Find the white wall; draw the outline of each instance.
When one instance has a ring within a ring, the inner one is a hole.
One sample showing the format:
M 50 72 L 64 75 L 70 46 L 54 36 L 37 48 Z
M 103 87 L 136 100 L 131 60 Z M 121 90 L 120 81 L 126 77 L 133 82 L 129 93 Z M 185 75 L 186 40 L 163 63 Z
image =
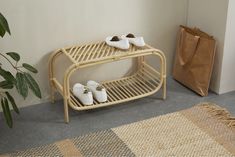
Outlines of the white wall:
M 80 43 L 84 43 L 92 41 L 103 40 L 106 36 L 115 34 L 118 35 L 129 32 L 144 36 L 147 43 L 163 50 L 166 54 L 168 62 L 168 72 L 171 73 L 171 65 L 175 48 L 175 43 L 177 31 L 180 24 L 186 24 L 187 0 L 99 0 L 0 0 L 0 10 L 7 18 L 11 28 L 12 36 L 7 36 L 3 39 L 0 39 L 0 44 L 1 50 L 6 52 L 11 51 L 21 52 L 20 53 L 24 61 L 30 63 L 38 68 L 39 73 L 36 77 L 41 87 L 43 99 L 39 100 L 31 95 L 25 102 L 20 97 L 16 97 L 19 106 L 23 106 L 37 104 L 41 102 L 48 101 L 49 97 L 49 91 L 47 71 L 47 63 L 50 52 L 58 48 Z M 100 80 L 118 77 L 128 72 L 132 65 L 132 61 L 124 61 L 123 64 L 116 66 L 117 63 L 114 63 L 109 66 L 99 66 L 87 71 L 84 70 L 80 71 L 76 79 L 83 82 L 88 79 L 93 79 Z M 62 67 L 67 66 L 67 62 L 61 62 L 58 68 L 58 72 L 63 73 Z M 108 72 L 103 77 L 101 74 L 104 69 Z
M 226 31 L 225 36 L 225 40 L 224 53 L 222 67 L 221 83 L 220 88 L 220 93 L 224 93 L 229 92 L 235 90 L 235 69 L 234 71 L 235 65 L 235 1 L 233 0 L 229 0 L 228 12 L 227 19 Z
M 225 35 L 227 16 L 228 4 L 228 0 L 189 0 L 188 15 L 188 19 L 187 24 L 192 27 L 198 27 L 204 31 L 214 36 L 217 41 L 217 49 L 216 53 L 215 60 L 214 70 L 212 75 L 211 88 L 214 92 L 220 93 L 220 85 L 222 73 L 222 65 L 223 61 L 224 45 Z

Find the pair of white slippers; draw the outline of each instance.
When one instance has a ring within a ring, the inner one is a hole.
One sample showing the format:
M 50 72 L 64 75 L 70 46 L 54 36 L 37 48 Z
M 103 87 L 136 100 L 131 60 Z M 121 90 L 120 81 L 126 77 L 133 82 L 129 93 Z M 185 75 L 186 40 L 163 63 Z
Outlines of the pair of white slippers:
M 98 102 L 102 103 L 107 101 L 107 95 L 106 90 L 103 86 L 98 83 L 94 81 L 88 81 L 87 84 L 87 86 L 85 86 L 79 83 L 76 83 L 73 87 L 73 94 L 80 100 L 83 105 L 93 105 L 93 95 Z
M 119 38 L 118 36 L 108 37 L 106 38 L 105 42 L 110 46 L 125 50 L 130 48 L 130 43 L 138 47 L 142 47 L 145 46 L 145 42 L 143 38 L 144 37 L 136 37 L 132 34 L 126 34 L 128 35 L 123 35 Z

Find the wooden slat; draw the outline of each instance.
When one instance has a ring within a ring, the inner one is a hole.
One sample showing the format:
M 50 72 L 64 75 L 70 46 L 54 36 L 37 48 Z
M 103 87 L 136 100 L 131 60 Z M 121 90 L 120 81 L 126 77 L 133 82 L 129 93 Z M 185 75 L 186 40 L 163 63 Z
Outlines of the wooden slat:
M 144 75 L 145 76 L 149 78 L 150 81 L 151 79 L 154 83 L 159 84 L 160 80 L 159 82 L 155 80 L 158 78 L 149 72 L 143 69 L 142 68 L 142 72 Z
M 77 62 L 81 62 L 84 55 L 84 52 L 88 49 L 86 48 L 90 45 L 85 45 L 77 58 L 76 57 Z
M 129 86 L 132 90 L 133 88 L 134 93 L 136 93 L 138 95 L 144 94 L 133 84 L 131 77 L 130 79 L 127 79 L 128 84 L 129 82 Z
M 76 47 L 72 47 L 68 52 L 68 54 L 71 54 L 72 50 Z
M 136 95 L 132 92 L 131 91 L 127 86 L 126 84 L 125 86 L 125 80 L 121 80 L 117 82 L 121 83 L 120 84 L 120 86 L 124 88 L 127 93 L 130 93 L 128 94 L 132 97 Z
M 128 97 L 125 93 L 125 92 L 119 89 L 120 86 L 114 82 L 111 82 L 110 85 L 115 88 L 115 89 L 122 97 L 122 98 L 126 99 L 124 98 L 128 98 Z
M 100 50 L 97 50 L 95 57 L 94 55 L 95 60 L 97 58 L 101 58 L 100 55 L 101 52 L 102 54 L 103 49 L 106 45 L 106 43 L 104 42 L 100 45 L 102 46 L 98 49 Z
M 116 81 L 114 82 L 118 85 L 119 89 L 120 87 L 122 91 L 125 92 L 125 93 L 129 98 L 135 96 L 133 95 L 132 95 L 130 91 L 123 85 L 122 85 L 121 81 Z
M 103 57 L 108 57 L 109 56 L 111 47 L 109 46 L 108 45 L 105 52 L 105 56 Z
M 147 82 L 149 82 L 147 83 L 151 85 L 153 89 L 156 88 L 156 85 L 149 81 L 149 79 L 147 79 L 144 77 L 145 75 L 138 74 L 139 77 Z
M 125 97 L 123 93 L 119 90 L 118 89 L 116 86 L 111 83 L 108 83 L 108 87 L 109 86 L 113 89 L 112 92 L 114 93 L 119 97 L 117 98 L 124 99 L 125 99 Z
M 112 89 L 106 84 L 103 84 L 103 85 L 106 89 L 109 94 L 110 95 L 111 95 L 114 100 L 115 98 L 115 102 L 116 101 L 121 99 L 115 94 L 117 93 L 114 93 Z
M 110 102 L 114 102 L 115 100 L 112 96 L 112 94 L 111 96 L 108 90 L 106 90 L 107 96 L 108 101 Z
M 110 90 L 106 90 L 108 96 L 108 100 L 109 98 L 111 102 L 118 100 L 108 91 Z
M 153 89 L 157 87 L 156 86 L 159 84 L 155 84 L 151 81 L 148 80 L 150 80 L 147 76 L 147 79 L 145 75 L 143 75 L 139 74 L 138 76 L 145 81 L 145 84 L 149 84 Z
M 77 106 L 82 107 L 84 105 L 80 105 L 82 104 L 78 101 L 77 100 L 75 97 L 75 96 L 72 95 L 72 92 L 71 94 L 71 98 L 73 99 L 71 99 Z
M 92 53 L 87 60 L 92 60 L 93 58 L 96 54 L 96 53 L 100 47 L 101 47 L 102 43 L 99 43 L 93 51 L 94 52 L 90 52 Z
M 109 98 L 111 102 L 118 100 L 109 92 L 110 89 L 104 84 L 102 84 L 106 90 L 107 96 L 108 94 L 108 100 Z
M 144 82 L 141 78 L 137 77 L 136 78 L 140 83 L 145 84 L 147 89 L 148 89 L 148 92 L 152 91 L 154 89 L 152 88 L 148 85 L 147 86 L 146 82 Z
M 83 51 L 83 54 L 81 55 L 83 55 L 81 59 L 83 61 L 84 61 L 87 55 L 88 52 L 89 54 L 91 47 L 92 49 L 92 45 L 89 45 L 86 49 L 84 53 Z
M 139 93 L 140 91 L 142 95 L 143 94 L 147 92 L 143 90 L 143 86 L 140 86 L 136 83 L 135 78 L 135 76 L 132 80 L 131 78 L 130 80 L 132 84 L 137 90 Z
M 73 56 L 75 54 L 79 47 L 75 47 L 75 48 L 70 54 L 70 56 Z
M 116 48 L 112 47 L 111 46 L 110 53 L 111 51 L 110 56 L 114 56 L 117 50 Z
M 85 61 L 89 60 L 90 57 L 93 53 L 96 48 L 97 48 L 98 44 L 93 44 L 92 48 L 88 54 L 87 53 L 87 57 Z
M 76 51 L 76 55 L 74 55 L 74 59 L 78 62 L 79 60 L 82 55 L 83 49 L 84 51 L 84 46 L 81 46 L 77 52 Z
M 149 69 L 145 68 L 141 70 L 147 73 L 157 80 L 159 83 L 160 81 L 160 79 L 158 74 Z
M 144 62 L 143 63 L 143 64 L 146 70 L 148 69 L 152 72 L 150 73 L 156 73 L 160 78 L 161 73 L 160 75 L 160 72 L 159 72 L 149 65 Z
M 75 50 L 77 51 L 75 52 L 71 55 L 73 59 L 74 57 L 74 60 L 79 53 L 82 47 L 81 46 L 77 48 L 79 49 Z
M 105 42 L 105 44 L 100 52 L 100 53 L 98 57 L 101 58 L 105 57 L 107 49 L 109 48 L 106 44 Z
M 128 78 L 126 78 L 122 80 L 119 80 L 123 86 L 124 87 L 126 88 L 129 93 L 132 93 L 130 94 L 134 97 L 140 94 L 138 93 L 130 86 L 130 81 L 129 83 Z
M 139 84 L 139 88 L 140 86 L 142 90 L 143 89 L 145 93 L 146 93 L 151 91 L 153 91 L 148 89 L 148 85 L 145 83 L 140 82 L 138 78 L 139 77 L 135 77 L 135 82 L 138 86 Z
M 93 104 L 96 105 L 100 104 L 99 103 L 94 97 L 93 102 Z

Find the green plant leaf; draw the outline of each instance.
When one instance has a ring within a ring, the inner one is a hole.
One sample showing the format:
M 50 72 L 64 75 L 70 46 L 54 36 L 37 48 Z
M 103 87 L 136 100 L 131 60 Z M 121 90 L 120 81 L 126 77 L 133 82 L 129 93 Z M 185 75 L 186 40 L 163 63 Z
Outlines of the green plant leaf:
M 4 28 L 3 29 L 2 25 L 0 25 L 0 36 L 3 37 L 4 36 L 6 32 Z
M 5 32 L 7 32 L 11 35 L 10 29 L 7 21 L 5 17 L 0 13 L 0 25 L 4 31 L 4 32 L 3 36 L 1 33 L 2 38 L 5 34 Z
M 20 113 L 18 108 L 13 97 L 11 96 L 9 92 L 5 92 L 6 95 L 14 110 L 18 115 Z
M 32 76 L 28 73 L 24 73 L 24 74 L 26 78 L 26 80 L 28 84 L 28 86 L 35 95 L 36 96 L 39 98 L 41 98 L 41 92 L 39 86 Z
M 31 72 L 36 73 L 38 73 L 38 70 L 32 66 L 26 63 L 23 63 L 22 65 L 23 67 Z
M 28 95 L 28 88 L 26 79 L 23 73 L 17 72 L 16 77 L 16 88 L 19 94 L 23 96 L 24 100 Z
M 18 62 L 20 59 L 20 55 L 18 53 L 14 52 L 10 52 L 6 53 L 6 54 L 16 61 Z
M 14 77 L 10 72 L 3 69 L 2 68 L 1 66 L 0 69 L 0 76 L 2 76 L 5 80 L 10 82 L 14 84 L 16 83 L 16 81 Z
M 1 103 L 4 115 L 6 122 L 11 129 L 13 125 L 13 123 L 12 118 L 8 102 L 8 101 L 5 97 L 1 99 Z
M 5 89 L 12 89 L 14 86 L 11 82 L 7 81 L 1 81 L 0 84 L 0 88 Z

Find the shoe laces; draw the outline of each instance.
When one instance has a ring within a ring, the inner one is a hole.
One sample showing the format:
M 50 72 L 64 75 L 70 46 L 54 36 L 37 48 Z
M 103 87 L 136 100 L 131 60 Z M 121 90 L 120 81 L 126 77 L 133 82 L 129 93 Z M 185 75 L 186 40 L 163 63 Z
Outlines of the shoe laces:
M 98 85 L 96 88 L 97 91 L 101 91 L 105 88 L 101 85 Z
M 83 95 L 84 94 L 88 94 L 90 91 L 91 90 L 87 87 L 84 87 Z

